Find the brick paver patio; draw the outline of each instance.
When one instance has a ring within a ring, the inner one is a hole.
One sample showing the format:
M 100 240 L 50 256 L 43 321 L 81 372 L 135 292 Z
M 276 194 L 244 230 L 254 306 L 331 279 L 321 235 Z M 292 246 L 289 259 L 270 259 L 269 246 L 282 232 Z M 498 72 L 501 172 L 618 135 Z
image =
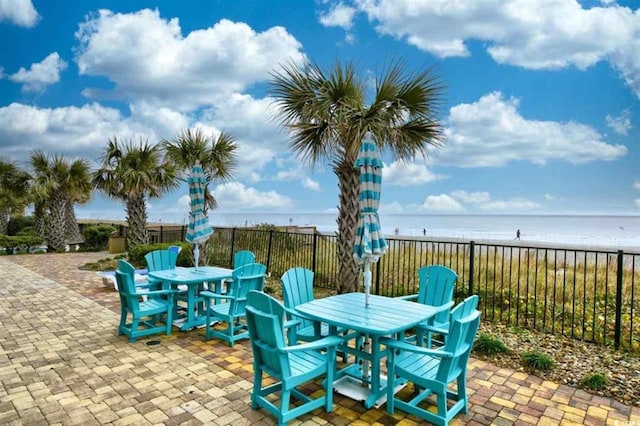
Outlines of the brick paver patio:
M 153 336 L 130 345 L 124 336 L 117 336 L 116 329 L 119 317 L 119 300 L 115 291 L 104 287 L 96 272 L 78 270 L 79 265 L 109 256 L 103 252 L 0 257 L 0 424 L 21 425 L 55 424 L 70 425 L 139 425 L 154 424 L 177 425 L 274 425 L 274 419 L 263 410 L 253 411 L 249 405 L 252 382 L 251 354 L 248 342 L 241 342 L 232 348 L 217 340 L 204 342 L 202 329 L 185 332 L 175 331 L 172 336 Z M 499 369 L 485 362 L 471 359 L 468 384 L 471 404 L 469 414 L 458 416 L 451 424 L 524 424 L 555 425 L 559 424 L 614 425 L 640 424 L 640 408 L 626 406 L 615 401 L 509 369 Z M 421 424 L 420 420 L 399 411 L 393 416 L 386 415 L 385 405 L 377 409 L 364 410 L 362 404 L 336 394 L 333 413 L 327 413 L 320 409 L 291 423 L 305 425 L 346 424 L 410 425 Z M 319 388 L 319 384 L 312 384 L 307 391 L 312 392 Z M 160 345 L 146 345 L 151 340 L 160 340 Z

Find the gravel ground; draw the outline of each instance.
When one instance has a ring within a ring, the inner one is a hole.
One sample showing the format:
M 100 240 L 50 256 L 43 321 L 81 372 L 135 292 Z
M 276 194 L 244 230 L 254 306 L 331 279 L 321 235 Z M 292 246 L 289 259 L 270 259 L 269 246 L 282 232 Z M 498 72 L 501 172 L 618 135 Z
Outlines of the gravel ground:
M 474 357 L 485 360 L 499 367 L 508 367 L 520 371 L 524 371 L 552 381 L 584 389 L 590 393 L 613 398 L 625 404 L 630 405 L 640 406 L 640 356 L 620 351 L 614 351 L 606 347 L 584 342 L 568 337 L 557 336 L 518 329 L 517 333 L 507 326 L 487 323 L 482 323 L 480 333 L 487 333 L 501 340 L 509 349 L 511 353 L 487 356 L 473 355 Z M 526 370 L 522 363 L 521 358 L 522 352 L 535 350 L 543 352 L 551 356 L 555 362 L 553 370 L 547 372 Z M 609 384 L 603 389 L 599 391 L 594 391 L 584 388 L 580 383 L 585 376 L 597 372 L 604 374 L 609 380 Z

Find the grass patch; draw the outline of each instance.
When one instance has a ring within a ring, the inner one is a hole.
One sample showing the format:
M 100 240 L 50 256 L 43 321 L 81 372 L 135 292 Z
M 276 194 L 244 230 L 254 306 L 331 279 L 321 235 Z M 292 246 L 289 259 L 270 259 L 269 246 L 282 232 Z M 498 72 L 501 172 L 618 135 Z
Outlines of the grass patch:
M 602 373 L 598 372 L 594 372 L 587 375 L 581 380 L 580 385 L 585 388 L 596 391 L 601 390 L 605 388 L 609 385 L 609 379 Z
M 493 355 L 501 353 L 508 353 L 509 350 L 505 344 L 501 340 L 490 335 L 485 333 L 481 333 L 477 338 L 474 344 L 473 349 L 475 353 L 483 355 Z
M 553 369 L 555 365 L 555 362 L 551 356 L 543 352 L 539 351 L 527 351 L 522 354 L 521 358 L 523 363 L 525 367 L 531 370 L 545 371 L 549 371 Z

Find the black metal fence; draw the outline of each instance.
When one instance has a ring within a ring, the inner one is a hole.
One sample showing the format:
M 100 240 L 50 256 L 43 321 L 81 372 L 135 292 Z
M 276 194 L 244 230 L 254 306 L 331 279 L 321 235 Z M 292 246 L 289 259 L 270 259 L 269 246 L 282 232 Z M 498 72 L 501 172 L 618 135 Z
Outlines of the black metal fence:
M 431 240 L 419 238 L 388 238 L 389 250 L 372 268 L 373 292 L 380 295 L 397 296 L 418 292 L 418 268 L 426 265 L 439 264 L 448 266 L 459 274 L 455 295 L 457 301 L 470 294 L 479 294 L 483 319 L 513 326 L 562 335 L 640 353 L 640 319 L 636 318 L 640 308 L 640 251 L 629 252 L 606 250 L 499 244 L 469 241 Z M 310 232 L 304 233 L 271 229 L 237 228 L 217 228 L 209 243 L 209 263 L 229 266 L 236 251 L 248 249 L 254 252 L 258 261 L 266 264 L 271 276 L 278 277 L 291 267 L 300 266 L 315 271 L 315 286 L 336 289 L 339 282 L 335 235 Z M 167 227 L 150 229 L 152 242 L 168 242 L 183 241 L 186 227 Z

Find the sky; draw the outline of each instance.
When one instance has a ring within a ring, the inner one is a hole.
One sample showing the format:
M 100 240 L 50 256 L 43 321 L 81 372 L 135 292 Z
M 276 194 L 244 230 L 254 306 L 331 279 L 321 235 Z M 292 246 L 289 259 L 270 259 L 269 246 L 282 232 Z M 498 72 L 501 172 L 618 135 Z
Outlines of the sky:
M 360 74 L 372 82 L 395 61 L 401 60 L 412 73 L 432 67 L 446 87 L 439 115 L 446 137 L 442 148 L 408 162 L 396 162 L 391 152 L 384 152 L 381 213 L 442 214 L 579 214 L 640 215 L 640 1 L 508 0 L 461 1 L 451 0 L 282 0 L 264 1 L 204 0 L 175 1 L 119 0 L 0 0 L 0 155 L 28 168 L 29 153 L 35 148 L 70 158 L 86 158 L 95 167 L 110 138 L 156 141 L 174 138 L 181 130 L 198 128 L 215 137 L 224 130 L 237 138 L 238 166 L 232 180 L 212 186 L 221 213 L 294 212 L 335 212 L 339 201 L 337 180 L 327 163 L 313 168 L 292 154 L 287 133 L 279 127 L 268 80 L 285 64 L 313 61 L 326 70 L 336 63 L 354 62 Z M 150 221 L 184 222 L 189 208 L 185 185 L 148 204 Z M 95 192 L 90 202 L 75 209 L 79 218 L 124 219 L 124 206 Z

